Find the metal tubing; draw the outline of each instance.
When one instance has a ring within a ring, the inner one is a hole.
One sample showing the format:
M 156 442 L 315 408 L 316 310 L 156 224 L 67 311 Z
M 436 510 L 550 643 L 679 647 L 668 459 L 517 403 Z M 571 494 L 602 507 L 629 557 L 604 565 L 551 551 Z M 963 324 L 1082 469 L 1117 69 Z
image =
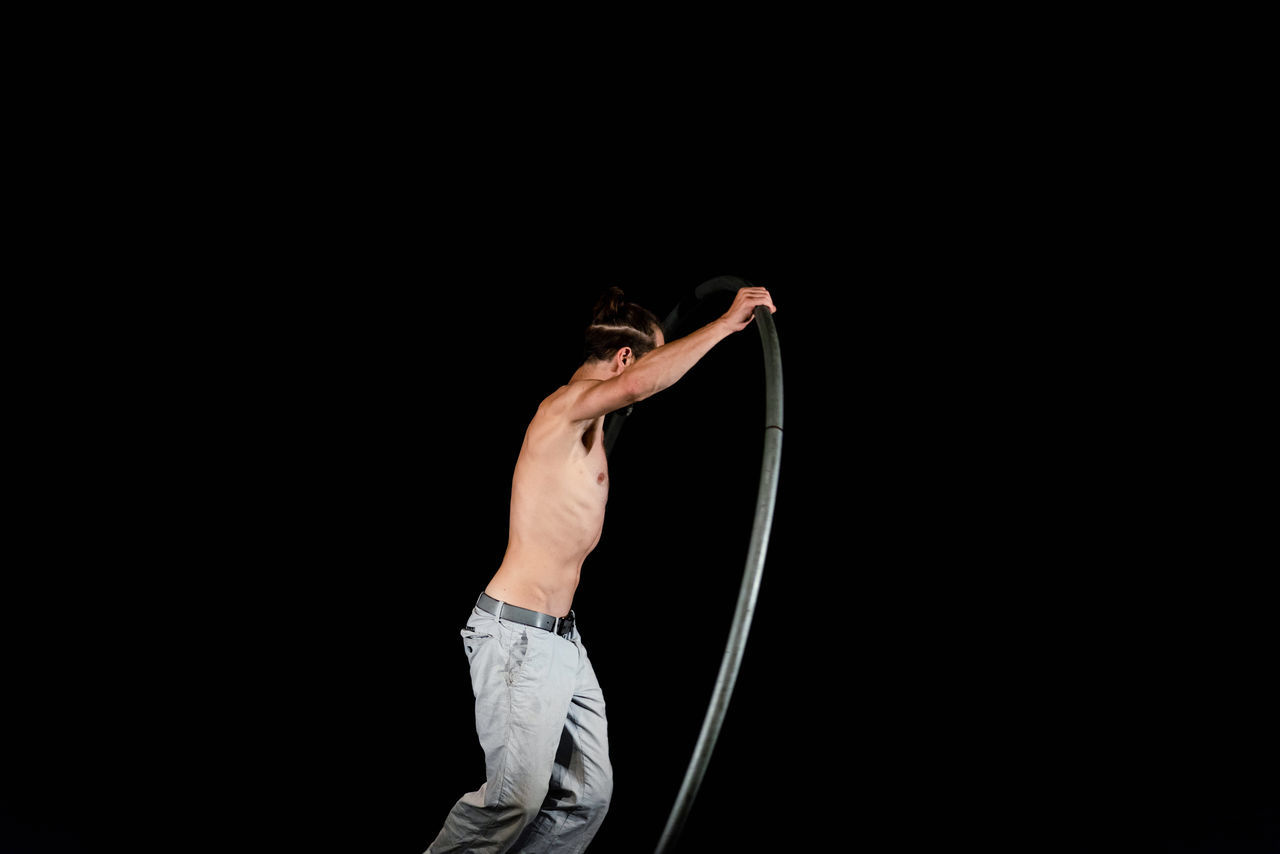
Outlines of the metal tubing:
M 724 720 L 742 661 L 758 596 L 775 508 L 783 429 L 783 390 L 781 360 L 776 328 L 770 313 L 765 307 L 755 307 L 754 316 L 762 340 L 765 374 L 765 428 L 763 457 L 753 527 L 736 609 L 713 692 L 691 760 L 655 853 L 665 854 L 676 844 L 692 807 Z M 680 302 L 663 322 L 664 338 L 672 340 L 694 307 L 711 294 L 720 291 L 735 291 L 747 284 L 737 277 L 723 276 L 709 280 L 696 288 L 692 296 Z M 605 442 L 606 456 L 610 453 L 630 410 L 613 414 L 606 430 Z
M 754 314 L 764 350 L 766 413 L 763 458 L 753 527 L 736 609 L 714 689 L 690 763 L 655 853 L 666 854 L 677 842 L 700 786 L 725 717 L 743 657 L 758 596 L 775 508 L 783 430 L 783 391 L 781 361 L 776 329 L 769 311 L 763 307 L 757 307 Z

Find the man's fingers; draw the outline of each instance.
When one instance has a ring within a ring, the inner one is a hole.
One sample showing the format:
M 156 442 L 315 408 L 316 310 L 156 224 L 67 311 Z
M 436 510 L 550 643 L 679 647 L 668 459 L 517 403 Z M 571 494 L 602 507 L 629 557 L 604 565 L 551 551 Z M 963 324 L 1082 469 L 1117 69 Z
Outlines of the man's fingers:
M 760 287 L 743 287 L 736 292 L 734 304 L 726 318 L 732 318 L 737 329 L 743 329 L 754 320 L 754 309 L 758 306 L 767 306 L 771 314 L 777 311 L 771 296 L 766 288 Z
M 766 288 L 760 287 L 750 287 L 741 289 L 739 293 L 744 295 L 748 300 L 752 306 L 759 305 L 768 305 L 772 311 L 776 311 L 771 295 Z

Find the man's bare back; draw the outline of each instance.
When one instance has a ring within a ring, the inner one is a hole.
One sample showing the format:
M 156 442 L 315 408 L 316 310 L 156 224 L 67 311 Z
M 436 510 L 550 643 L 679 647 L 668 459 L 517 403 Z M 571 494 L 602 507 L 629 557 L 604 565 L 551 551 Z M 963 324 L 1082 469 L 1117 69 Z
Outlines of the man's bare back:
M 485 589 L 489 595 L 509 604 L 555 616 L 568 615 L 584 561 L 600 540 L 609 488 L 608 467 L 603 445 L 603 416 L 669 387 L 719 341 L 749 324 L 756 305 L 775 309 L 765 288 L 742 288 L 726 315 L 685 337 L 665 344 L 661 330 L 655 331 L 652 351 L 636 358 L 629 347 L 620 348 L 609 360 L 583 362 L 566 385 L 544 399 L 527 429 L 513 475 L 508 546 L 501 565 Z

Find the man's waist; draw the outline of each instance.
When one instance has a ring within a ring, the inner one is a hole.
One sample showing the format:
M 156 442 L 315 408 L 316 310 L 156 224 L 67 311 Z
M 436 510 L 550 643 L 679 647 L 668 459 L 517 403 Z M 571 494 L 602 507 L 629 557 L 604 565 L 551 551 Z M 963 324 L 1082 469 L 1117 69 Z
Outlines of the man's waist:
M 552 632 L 562 636 L 570 636 L 574 627 L 575 616 L 572 608 L 565 617 L 558 617 L 506 603 L 482 592 L 477 600 L 476 607 L 481 610 L 494 616 L 498 619 L 514 622 Z

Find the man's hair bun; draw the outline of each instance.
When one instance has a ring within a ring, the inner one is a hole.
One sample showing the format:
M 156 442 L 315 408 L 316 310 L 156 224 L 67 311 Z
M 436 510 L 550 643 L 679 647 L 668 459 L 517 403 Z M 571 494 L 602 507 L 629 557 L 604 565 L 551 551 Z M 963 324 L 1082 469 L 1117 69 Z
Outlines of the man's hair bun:
M 629 304 L 621 288 L 615 286 L 611 286 L 601 294 L 595 306 L 593 314 L 593 324 L 608 325 L 627 325 L 627 308 Z

